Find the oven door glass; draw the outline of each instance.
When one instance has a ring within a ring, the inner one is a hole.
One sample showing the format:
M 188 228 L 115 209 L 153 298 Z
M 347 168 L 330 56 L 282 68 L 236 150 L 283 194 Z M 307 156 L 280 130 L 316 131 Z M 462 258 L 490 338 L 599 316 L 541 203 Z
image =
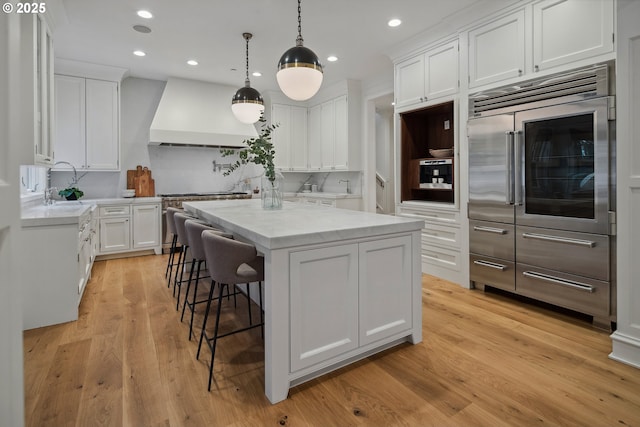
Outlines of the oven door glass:
M 516 116 L 519 121 L 520 176 L 522 180 L 520 203 L 517 215 L 517 222 L 528 225 L 598 233 L 606 233 L 608 229 L 608 124 L 606 112 L 606 98 L 528 111 Z

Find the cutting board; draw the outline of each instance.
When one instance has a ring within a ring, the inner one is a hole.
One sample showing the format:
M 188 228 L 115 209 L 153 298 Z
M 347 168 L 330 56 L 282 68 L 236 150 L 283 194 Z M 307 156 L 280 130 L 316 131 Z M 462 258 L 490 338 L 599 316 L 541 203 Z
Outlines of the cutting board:
M 155 183 L 152 177 L 151 171 L 146 167 L 138 165 L 135 170 L 127 170 L 127 189 L 135 189 L 136 197 L 151 197 L 155 196 Z

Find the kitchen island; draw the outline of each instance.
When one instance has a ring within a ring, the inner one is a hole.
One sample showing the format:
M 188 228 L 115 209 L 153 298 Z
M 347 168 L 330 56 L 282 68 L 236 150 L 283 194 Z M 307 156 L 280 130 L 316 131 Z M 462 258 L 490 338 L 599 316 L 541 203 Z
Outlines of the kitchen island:
M 265 312 L 265 394 L 272 404 L 286 399 L 289 388 L 403 342 L 419 343 L 422 338 L 420 235 L 424 221 L 342 209 L 332 209 L 285 202 L 282 210 L 263 210 L 259 201 L 255 199 L 206 202 L 183 202 L 185 210 L 233 234 L 236 239 L 253 243 L 265 258 L 264 308 Z

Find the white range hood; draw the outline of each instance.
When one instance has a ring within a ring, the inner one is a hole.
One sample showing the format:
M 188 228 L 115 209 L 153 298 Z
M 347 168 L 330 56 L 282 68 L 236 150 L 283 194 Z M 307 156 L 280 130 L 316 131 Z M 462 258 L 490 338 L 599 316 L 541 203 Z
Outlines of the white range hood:
M 242 141 L 258 136 L 255 126 L 251 124 L 245 124 L 236 119 L 231 110 L 231 100 L 237 89 L 235 87 L 173 77 L 168 80 L 150 128 L 150 145 L 180 145 L 222 147 L 247 147 Z

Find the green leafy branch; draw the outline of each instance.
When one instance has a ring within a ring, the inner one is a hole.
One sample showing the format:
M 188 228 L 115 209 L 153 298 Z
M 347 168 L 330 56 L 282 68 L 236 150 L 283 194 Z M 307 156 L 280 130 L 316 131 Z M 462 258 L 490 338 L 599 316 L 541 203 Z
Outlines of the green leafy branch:
M 275 180 L 275 171 L 274 162 L 275 150 L 271 138 L 272 133 L 280 124 L 273 124 L 269 125 L 262 115 L 259 120 L 261 123 L 261 130 L 257 137 L 248 139 L 244 141 L 248 148 L 239 151 L 238 154 L 239 159 L 232 163 L 228 169 L 222 175 L 227 176 L 243 165 L 250 163 L 258 164 L 263 166 L 267 179 L 272 182 Z M 237 154 L 235 149 L 220 149 L 221 155 L 224 157 Z

